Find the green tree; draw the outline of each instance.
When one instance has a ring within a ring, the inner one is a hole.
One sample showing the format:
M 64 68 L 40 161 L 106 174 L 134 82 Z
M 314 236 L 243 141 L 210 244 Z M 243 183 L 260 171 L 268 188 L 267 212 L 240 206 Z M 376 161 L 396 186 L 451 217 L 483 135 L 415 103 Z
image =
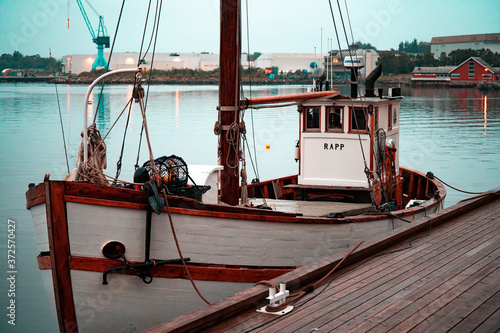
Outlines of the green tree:
M 248 59 L 254 60 L 258 58 L 261 54 L 261 52 L 253 52 L 255 53 L 248 54 Z
M 421 41 L 419 42 L 415 37 L 412 42 L 405 41 L 399 43 L 399 51 L 405 52 L 408 53 L 421 53 L 423 54 L 430 50 L 430 43 Z
M 378 63 L 383 63 L 384 74 L 407 74 L 412 72 L 415 66 L 414 57 L 413 55 L 402 52 L 397 52 L 393 50 L 389 51 L 383 51 L 379 53 L 380 57 Z
M 441 52 L 439 59 L 438 59 L 440 67 L 441 66 L 445 66 L 449 64 L 451 62 L 450 57 L 449 58 L 446 54 L 446 52 Z
M 355 42 L 354 45 L 355 45 L 360 49 L 372 49 L 377 50 L 377 48 L 369 43 L 363 43 L 359 41 Z
M 478 56 L 477 51 L 469 48 L 470 49 L 461 49 L 455 50 L 450 52 L 448 56 L 449 56 L 451 63 L 448 65 L 458 65 L 460 64 L 469 58 Z
M 429 51 L 428 51 L 424 53 L 423 60 L 423 65 L 431 67 L 432 66 L 436 66 L 437 64 L 437 62 L 434 57 L 434 54 Z

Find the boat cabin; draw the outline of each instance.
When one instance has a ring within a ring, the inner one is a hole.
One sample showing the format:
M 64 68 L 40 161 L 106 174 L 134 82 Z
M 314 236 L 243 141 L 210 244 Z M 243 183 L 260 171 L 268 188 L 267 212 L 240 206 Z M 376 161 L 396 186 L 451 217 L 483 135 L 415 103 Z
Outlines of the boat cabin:
M 398 152 L 399 146 L 399 113 L 401 97 L 366 97 L 353 99 L 337 96 L 331 99 L 325 99 L 307 102 L 299 105 L 300 119 L 300 129 L 299 152 L 298 156 L 299 166 L 298 185 L 370 188 L 365 170 L 365 164 L 371 173 L 384 170 L 386 152 L 389 148 L 393 155 L 391 163 L 395 174 L 399 174 Z M 386 174 L 381 172 L 380 176 L 382 183 L 386 182 Z

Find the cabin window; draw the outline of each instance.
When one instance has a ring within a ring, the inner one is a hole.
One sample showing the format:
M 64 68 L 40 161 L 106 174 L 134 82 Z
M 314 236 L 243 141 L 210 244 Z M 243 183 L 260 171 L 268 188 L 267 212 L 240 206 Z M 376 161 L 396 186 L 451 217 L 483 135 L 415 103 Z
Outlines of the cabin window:
M 379 116 L 379 108 L 377 107 L 375 108 L 374 117 L 374 127 L 375 131 L 379 129 L 379 120 L 378 122 Z
M 320 107 L 308 107 L 306 108 L 305 109 L 305 131 L 320 131 Z
M 329 106 L 331 107 L 326 107 L 327 122 L 327 131 L 336 132 L 343 132 L 343 108 L 341 107 Z
M 358 132 L 362 133 L 366 133 L 368 132 L 367 123 L 367 112 L 366 108 L 353 108 L 355 109 L 350 108 L 350 126 L 349 131 L 352 132 Z
M 492 75 L 490 74 L 483 74 L 482 77 L 484 79 L 491 79 L 492 77 Z
M 458 79 L 460 79 L 460 73 L 452 73 L 451 76 L 451 78 Z
M 388 105 L 388 130 L 391 130 L 392 128 L 393 119 L 392 110 L 392 105 Z

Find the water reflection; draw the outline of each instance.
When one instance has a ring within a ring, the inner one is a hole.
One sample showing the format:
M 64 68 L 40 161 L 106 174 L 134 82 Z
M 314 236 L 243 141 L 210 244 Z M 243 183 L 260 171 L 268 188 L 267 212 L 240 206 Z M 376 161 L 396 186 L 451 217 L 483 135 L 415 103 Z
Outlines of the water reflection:
M 473 88 L 423 88 L 403 89 L 404 99 L 401 105 L 401 122 L 400 143 L 401 157 L 400 164 L 421 171 L 432 171 L 438 176 L 443 175 L 442 179 L 462 189 L 472 191 L 488 190 L 498 185 L 499 173 L 498 165 L 500 146 L 500 91 L 488 91 L 484 92 Z M 467 196 L 454 191 L 448 188 L 447 205 L 455 203 Z
M 176 90 L 175 93 L 175 99 L 174 97 L 175 105 L 175 112 L 176 125 L 177 129 L 179 126 L 179 90 Z
M 107 92 L 103 91 L 103 94 L 97 93 L 89 95 L 89 100 L 91 103 L 89 106 L 89 125 L 94 118 L 98 129 L 102 132 L 106 133 L 108 131 L 111 121 L 111 111 L 110 107 L 109 96 Z M 97 108 L 97 111 L 94 110 Z
M 483 109 L 484 119 L 484 135 L 486 139 L 487 125 L 487 96 L 484 96 L 484 101 L 483 105 L 484 105 Z M 483 144 L 486 145 L 486 142 Z

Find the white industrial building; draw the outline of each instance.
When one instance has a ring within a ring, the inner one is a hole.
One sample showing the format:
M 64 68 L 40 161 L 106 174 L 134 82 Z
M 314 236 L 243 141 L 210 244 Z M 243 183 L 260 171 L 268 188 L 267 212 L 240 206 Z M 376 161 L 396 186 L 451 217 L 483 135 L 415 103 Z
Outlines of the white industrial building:
M 319 65 L 323 65 L 326 58 L 324 55 L 312 53 L 263 53 L 256 59 L 251 61 L 250 66 L 263 69 L 271 67 L 277 67 L 279 72 L 283 71 L 285 73 L 300 70 L 310 71 L 313 62 Z M 219 54 L 195 53 L 155 53 L 153 65 L 154 69 L 165 70 L 185 68 L 197 70 L 212 70 L 219 67 Z M 92 65 L 96 56 L 95 54 L 75 54 L 62 56 L 62 63 L 64 67 L 63 72 L 76 75 L 82 72 L 91 71 Z M 139 53 L 134 53 L 113 53 L 109 69 L 133 68 L 138 65 Z M 378 59 L 378 54 L 374 51 L 357 50 L 356 54 L 364 58 L 366 66 L 361 72 L 361 76 L 365 76 L 365 72 L 368 73 L 375 67 L 375 63 Z M 244 68 L 248 67 L 247 54 L 241 54 L 241 63 Z M 152 61 L 150 53 L 145 58 L 142 66 L 149 67 Z M 105 53 L 104 58 L 109 59 L 109 53 Z
M 277 67 L 279 71 L 288 72 L 294 72 L 298 70 L 311 70 L 310 64 L 314 62 L 317 64 L 321 62 L 321 55 L 312 53 L 262 53 L 256 60 L 252 62 L 251 66 L 254 67 L 263 69 L 273 67 Z
M 344 69 L 344 59 L 352 55 L 354 59 L 355 58 L 361 59 L 365 66 L 359 70 L 359 74 L 361 77 L 365 77 L 373 71 L 377 64 L 379 58 L 379 54 L 375 50 L 371 49 L 366 50 L 364 49 L 359 49 L 355 50 L 342 50 L 342 52 L 334 51 L 329 55 L 324 58 L 323 66 L 328 73 L 327 77 L 335 77 L 344 78 L 350 75 L 350 68 Z
M 500 33 L 489 33 L 487 34 L 482 34 L 462 35 L 438 37 L 433 37 L 431 40 L 431 52 L 437 60 L 440 56 L 443 51 L 448 55 L 452 51 L 460 49 L 471 49 L 475 50 L 486 49 L 490 49 L 493 53 L 500 52 Z
M 219 58 L 218 54 L 195 53 L 156 53 L 153 60 L 151 54 L 147 54 L 141 66 L 149 68 L 152 60 L 154 69 L 165 70 L 169 70 L 177 68 L 182 68 L 212 70 L 219 67 Z M 67 55 L 62 57 L 62 63 L 64 67 L 63 72 L 67 73 L 76 74 L 83 72 L 91 71 L 92 65 L 96 57 L 96 54 L 75 54 L 73 55 Z M 139 59 L 139 53 L 131 52 L 113 53 L 109 68 L 111 70 L 126 68 L 132 68 L 137 66 Z M 109 59 L 109 53 L 104 54 L 105 59 Z M 246 60 L 245 55 L 242 55 L 242 59 Z

